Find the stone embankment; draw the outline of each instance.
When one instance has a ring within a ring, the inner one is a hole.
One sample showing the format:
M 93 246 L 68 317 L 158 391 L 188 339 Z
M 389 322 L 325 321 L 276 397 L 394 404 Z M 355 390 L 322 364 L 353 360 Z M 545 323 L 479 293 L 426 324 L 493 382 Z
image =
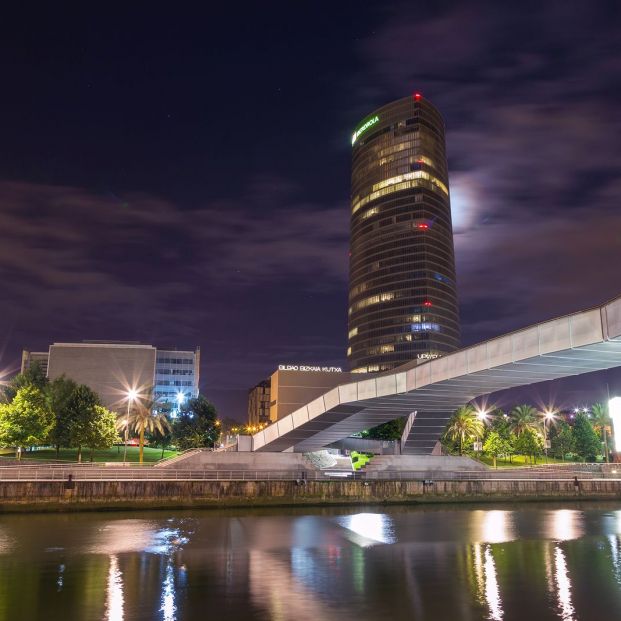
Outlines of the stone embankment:
M 151 480 L 55 481 L 7 481 L 0 483 L 0 511 L 54 511 L 210 507 L 215 508 L 240 507 L 399 504 L 557 500 L 621 500 L 621 479 L 553 480 L 496 480 L 441 481 L 406 480 L 249 481 L 187 480 L 173 481 Z

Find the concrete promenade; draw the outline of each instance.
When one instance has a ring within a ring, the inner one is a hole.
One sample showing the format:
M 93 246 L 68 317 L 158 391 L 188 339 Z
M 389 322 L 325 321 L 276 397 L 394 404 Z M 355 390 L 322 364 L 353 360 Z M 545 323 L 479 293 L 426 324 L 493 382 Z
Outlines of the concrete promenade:
M 470 479 L 450 478 L 450 473 L 444 473 L 443 479 L 342 479 L 252 480 L 232 479 L 193 480 L 189 478 L 162 480 L 139 479 L 121 480 L 13 480 L 0 482 L 0 512 L 100 510 L 169 509 L 196 507 L 216 508 L 245 507 L 397 504 L 499 502 L 550 500 L 621 500 L 621 478 L 594 478 L 593 473 L 579 472 L 577 482 L 568 472 L 544 479 L 540 473 L 530 478 L 504 477 L 483 478 L 484 473 Z

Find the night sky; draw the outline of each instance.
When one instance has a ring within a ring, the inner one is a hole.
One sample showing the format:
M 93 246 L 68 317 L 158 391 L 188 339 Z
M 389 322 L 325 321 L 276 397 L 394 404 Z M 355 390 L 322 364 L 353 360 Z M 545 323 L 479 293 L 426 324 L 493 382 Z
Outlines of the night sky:
M 201 389 L 226 416 L 245 417 L 247 389 L 271 373 L 280 362 L 345 366 L 351 134 L 357 123 L 375 107 L 418 90 L 431 100 L 445 116 L 463 339 L 465 345 L 551 317 L 602 303 L 621 293 L 621 22 L 618 2 L 328 2 L 204 3 L 197 9 L 178 3 L 130 3 L 117 11 L 111 4 L 43 5 L 4 17 L 0 42 L 0 345 L 0 368 L 18 369 L 21 349 L 42 350 L 55 340 L 116 339 L 202 349 Z M 579 383 L 554 385 L 560 399 L 578 398 Z M 621 384 L 621 373 L 613 372 L 606 379 Z

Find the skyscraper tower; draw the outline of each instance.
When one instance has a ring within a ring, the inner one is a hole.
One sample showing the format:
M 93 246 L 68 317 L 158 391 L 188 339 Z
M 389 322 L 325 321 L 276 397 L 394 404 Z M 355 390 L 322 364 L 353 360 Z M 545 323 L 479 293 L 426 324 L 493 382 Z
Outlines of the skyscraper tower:
M 443 119 L 435 107 L 418 93 L 383 106 L 364 118 L 352 136 L 352 167 L 348 359 L 354 372 L 384 371 L 410 361 L 434 358 L 458 348 L 460 333 L 455 276 L 454 254 Z

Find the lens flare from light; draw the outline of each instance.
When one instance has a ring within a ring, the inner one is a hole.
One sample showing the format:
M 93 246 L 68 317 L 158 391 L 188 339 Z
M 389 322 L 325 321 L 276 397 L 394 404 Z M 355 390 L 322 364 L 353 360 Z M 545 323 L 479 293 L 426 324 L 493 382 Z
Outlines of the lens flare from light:
M 613 428 L 615 443 L 615 452 L 621 452 L 621 397 L 617 396 L 609 400 L 609 411 L 610 417 L 613 423 Z

